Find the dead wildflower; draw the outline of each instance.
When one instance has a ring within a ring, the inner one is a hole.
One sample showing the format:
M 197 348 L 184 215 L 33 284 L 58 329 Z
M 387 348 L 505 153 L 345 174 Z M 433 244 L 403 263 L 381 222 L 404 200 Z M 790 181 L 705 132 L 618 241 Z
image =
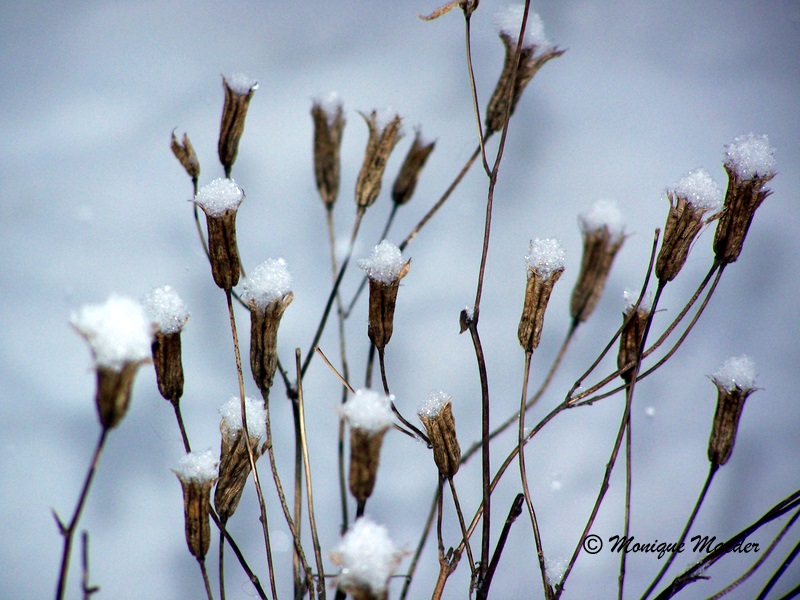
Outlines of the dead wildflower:
M 382 183 L 382 179 L 389 156 L 402 135 L 400 131 L 401 120 L 398 115 L 385 119 L 379 119 L 377 112 L 373 110 L 369 116 L 360 113 L 367 123 L 369 130 L 369 136 L 364 158 L 356 185 L 356 203 L 360 210 L 364 210 L 373 204 L 379 195 Z

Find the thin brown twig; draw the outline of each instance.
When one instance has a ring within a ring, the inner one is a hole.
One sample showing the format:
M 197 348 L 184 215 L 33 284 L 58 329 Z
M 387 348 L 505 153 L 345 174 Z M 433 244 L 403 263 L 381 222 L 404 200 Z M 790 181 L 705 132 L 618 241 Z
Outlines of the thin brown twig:
M 83 531 L 81 536 L 82 544 L 82 580 L 81 584 L 84 600 L 89 600 L 93 594 L 97 593 L 100 589 L 99 586 L 92 586 L 89 582 L 89 547 L 88 532 Z
M 208 600 L 213 600 L 213 596 L 205 562 L 204 558 L 197 557 L 197 560 L 200 568 L 203 581 Z

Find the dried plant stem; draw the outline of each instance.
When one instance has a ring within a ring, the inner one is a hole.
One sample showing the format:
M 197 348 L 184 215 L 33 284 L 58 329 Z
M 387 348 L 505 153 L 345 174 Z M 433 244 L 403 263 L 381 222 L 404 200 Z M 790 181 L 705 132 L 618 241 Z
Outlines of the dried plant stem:
M 213 600 L 213 596 L 205 562 L 204 558 L 198 558 L 197 560 L 200 567 L 201 572 L 208 600 Z
M 88 600 L 93 594 L 97 593 L 101 589 L 97 586 L 92 586 L 89 582 L 89 548 L 88 533 L 84 530 L 81 537 L 82 543 L 82 581 L 81 583 L 84 600 Z
M 190 444 L 183 420 L 181 411 L 180 406 L 180 402 L 177 398 L 176 400 L 171 401 L 182 438 L 184 448 L 187 454 L 191 452 Z
M 436 527 L 438 552 L 441 568 L 444 568 L 445 556 L 444 546 L 442 534 L 443 508 L 443 480 L 440 476 L 437 487 L 437 520 Z
M 741 576 L 725 588 L 713 596 L 708 600 L 716 600 L 726 595 L 738 587 L 742 583 L 748 579 L 766 560 L 787 532 L 795 523 L 800 515 L 800 511 L 796 511 L 768 547 L 761 555 L 757 561 Z
M 679 538 L 676 544 L 676 549 L 671 552 L 661 569 L 646 590 L 642 596 L 642 600 L 646 600 L 658 585 L 677 555 L 677 550 L 684 542 L 706 496 L 715 475 L 720 465 L 711 462 L 707 477 L 693 509 Z
M 487 572 L 487 574 L 479 588 L 476 595 L 476 600 L 486 600 L 492 580 L 504 548 L 511 527 L 522 512 L 522 506 L 524 499 L 524 494 L 518 494 L 513 502 L 501 533 Z M 545 584 L 545 598 L 550 598 L 550 588 Z
M 800 542 L 798 542 L 787 557 L 772 576 L 762 590 L 756 600 L 764 600 L 767 596 L 769 592 L 777 582 L 800 552 Z M 790 598 L 791 596 L 788 595 L 784 597 Z
M 409 566 L 403 587 L 400 596 L 400 600 L 405 600 L 407 596 L 415 571 L 429 534 L 436 511 L 438 493 L 435 494 L 424 525 L 423 530 L 411 560 Z
M 227 541 L 234 553 L 237 559 L 253 585 L 261 600 L 268 600 L 266 594 L 263 589 L 258 578 L 249 566 L 241 551 L 233 538 L 228 532 L 213 508 L 210 508 L 209 514 L 212 520 L 220 531 L 222 537 Z
M 56 594 L 56 599 L 61 600 L 65 596 L 69 565 L 73 539 L 79 519 L 88 497 L 89 492 L 107 437 L 108 429 L 104 427 L 97 442 L 75 509 L 68 525 L 65 526 L 54 510 L 54 516 L 57 522 L 61 534 L 64 538 L 64 542 Z
M 225 290 L 233 343 L 239 388 L 240 404 L 242 419 L 243 438 L 246 447 L 258 500 L 260 511 L 260 519 L 264 536 L 265 548 L 270 580 L 270 585 L 273 598 L 277 598 L 274 570 L 265 503 L 263 496 L 256 465 L 251 445 L 248 441 L 250 436 L 248 431 L 245 404 L 245 394 L 239 342 L 232 302 L 232 295 L 230 290 Z
M 465 22 L 465 49 L 468 73 L 469 75 L 470 89 L 476 125 L 478 129 L 479 149 L 484 169 L 487 174 L 491 176 L 491 171 L 486 158 L 485 143 L 480 112 L 480 107 L 477 92 L 477 88 L 475 80 L 471 49 L 471 14 L 464 12 Z
M 471 572 L 474 577 L 476 569 L 474 560 L 469 542 L 469 538 L 463 514 L 458 497 L 453 477 L 450 477 L 448 480 L 453 498 L 454 505 L 461 530 Z
M 224 547 L 225 543 L 224 534 L 226 526 L 226 523 L 222 523 L 222 531 L 219 539 L 218 558 L 218 572 L 220 595 L 220 600 L 225 600 L 226 598 L 225 590 L 224 567 Z
M 310 462 L 305 424 L 304 403 L 302 380 L 300 376 L 301 366 L 301 352 L 298 347 L 295 352 L 295 357 L 298 380 L 298 406 L 302 455 L 305 475 L 309 522 L 318 574 L 317 585 L 317 597 L 325 600 L 326 596 L 323 564 L 315 517 Z
M 430 447 L 430 441 L 428 436 L 404 417 L 396 406 L 391 396 L 385 370 L 384 354 L 384 350 L 379 347 L 378 351 L 380 367 L 382 382 L 385 394 L 390 397 L 390 403 L 392 411 L 397 417 L 407 428 L 413 432 L 412 437 L 416 436 Z M 372 347 L 375 347 L 373 343 Z
M 625 502 L 624 506 L 625 510 L 624 517 L 623 533 L 624 539 L 628 539 L 630 532 L 631 499 L 632 487 L 632 435 L 631 420 L 629 417 L 626 429 L 625 440 Z M 627 552 L 622 551 L 620 558 L 620 568 L 618 578 L 618 600 L 623 600 L 624 590 L 624 584 L 626 569 L 626 562 Z M 631 388 L 626 388 L 626 395 L 630 394 Z
M 547 580 L 541 537 L 539 527 L 532 500 L 528 483 L 524 449 L 525 441 L 525 408 L 530 369 L 532 360 L 533 352 L 529 350 L 525 352 L 525 359 L 522 390 L 520 403 L 518 437 L 518 453 L 520 476 L 525 503 L 531 520 L 534 535 L 535 547 L 540 569 L 545 597 L 549 597 L 550 589 Z

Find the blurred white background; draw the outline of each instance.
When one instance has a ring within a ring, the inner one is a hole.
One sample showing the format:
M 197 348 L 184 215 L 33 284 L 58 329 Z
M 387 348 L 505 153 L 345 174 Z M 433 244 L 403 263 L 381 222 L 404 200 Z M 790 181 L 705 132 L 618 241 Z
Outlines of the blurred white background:
M 169 150 L 170 131 L 188 132 L 201 160 L 201 185 L 222 174 L 215 153 L 223 95 L 220 75 L 240 71 L 258 79 L 233 176 L 248 193 L 237 222 L 244 266 L 284 256 L 294 276 L 295 299 L 283 318 L 279 347 L 283 365 L 291 365 L 294 347 L 307 349 L 328 294 L 330 277 L 325 216 L 312 179 L 311 100 L 336 89 L 346 105 L 341 194 L 336 210 L 338 234 L 346 240 L 355 211 L 351 197 L 368 131 L 357 112 L 390 106 L 403 116 L 407 134 L 389 164 L 383 196 L 367 214 L 355 256 L 365 256 L 376 242 L 390 207 L 387 191 L 418 125 L 437 144 L 411 203 L 400 211 L 389 239 L 399 242 L 449 184 L 476 145 L 460 12 L 427 24 L 416 17 L 436 7 L 436 2 L 268 2 L 4 2 L 0 8 L 0 104 L 1 302 L 0 383 L 2 406 L 0 598 L 45 598 L 53 594 L 62 542 L 50 511 L 70 515 L 98 433 L 90 352 L 68 324 L 71 311 L 116 292 L 137 297 L 164 283 L 176 287 L 193 313 L 183 335 L 186 388 L 182 406 L 194 449 L 219 451 L 218 409 L 237 389 L 224 297 L 214 285 L 191 219 L 191 183 Z M 554 291 L 530 385 L 540 382 L 568 327 L 568 299 L 580 265 L 581 242 L 576 216 L 601 197 L 618 201 L 630 232 L 594 318 L 579 330 L 561 373 L 527 420 L 532 424 L 554 407 L 620 324 L 623 289 L 643 281 L 653 230 L 666 220 L 665 187 L 702 165 L 724 186 L 723 146 L 742 133 L 766 133 L 777 150 L 778 173 L 750 231 L 741 259 L 727 270 L 707 313 L 671 364 L 638 385 L 634 406 L 633 534 L 643 541 L 675 541 L 707 473 L 706 446 L 717 393 L 707 376 L 729 355 L 750 354 L 758 364 L 760 390 L 748 400 L 732 460 L 719 473 L 692 531 L 727 539 L 799 486 L 797 294 L 799 152 L 800 8 L 794 0 L 714 2 L 535 2 L 551 41 L 569 51 L 543 68 L 524 95 L 512 121 L 497 191 L 481 323 L 495 423 L 512 414 L 518 402 L 524 361 L 515 336 L 525 283 L 523 256 L 534 237 L 558 237 L 567 249 L 567 270 Z M 183 450 L 170 405 L 158 395 L 152 370 L 144 367 L 138 376 L 130 413 L 109 439 L 80 527 L 90 532 L 91 582 L 101 587 L 100 598 L 196 598 L 204 595 L 198 568 L 184 544 L 181 488 L 171 471 Z M 393 338 L 387 349 L 388 378 L 401 409 L 409 416 L 431 388 L 451 392 L 462 449 L 478 438 L 480 388 L 471 341 L 458 333 L 458 312 L 474 300 L 488 180 L 475 167 L 439 215 L 407 249 L 413 265 L 400 293 Z M 556 418 L 529 446 L 527 459 L 546 555 L 552 561 L 572 554 L 598 488 L 625 401 L 619 396 Z M 414 549 L 434 489 L 436 472 L 426 448 L 392 432 L 383 447 L 381 472 L 367 510 L 409 552 Z M 335 451 L 339 387 L 328 369 L 316 359 L 305 380 L 316 505 L 324 551 L 337 544 L 339 520 Z M 492 588 L 495 599 L 541 596 L 530 523 L 524 514 L 514 527 Z M 505 4 L 484 0 L 473 17 L 473 56 L 482 109 L 496 82 L 504 55 L 491 18 Z M 680 277 L 667 288 L 654 327 L 660 332 L 689 297 L 711 263 L 711 230 L 702 235 Z M 579 559 L 564 597 L 596 597 L 599 583 L 614 591 L 619 556 L 606 551 Z M 229 527 L 267 587 L 263 548 L 251 487 Z M 272 402 L 275 447 L 288 487 L 294 450 L 289 406 L 278 381 Z M 272 486 L 265 486 L 283 598 L 291 588 L 289 540 Z M 619 464 L 593 531 L 604 539 L 622 532 L 623 462 Z M 353 385 L 363 386 L 367 306 L 363 300 L 347 327 Z M 750 566 L 753 556 L 726 558 L 684 596 L 712 595 Z M 662 564 L 651 555 L 631 555 L 626 592 L 638 597 Z M 752 598 L 799 538 L 795 528 L 760 572 L 733 595 Z M 428 597 L 438 570 L 433 539 L 424 552 L 411 597 Z M 520 485 L 515 466 L 499 489 L 492 513 L 495 536 Z M 477 460 L 457 476 L 463 506 L 471 516 L 480 498 Z M 255 596 L 232 559 L 227 570 L 229 599 Z M 464 560 L 448 585 L 446 598 L 466 598 L 469 568 Z M 334 360 L 337 354 L 336 328 L 330 326 L 320 345 Z M 446 501 L 446 544 L 458 541 L 455 518 Z M 69 597 L 79 598 L 79 557 L 74 553 Z M 515 442 L 512 434 L 493 446 L 497 465 Z M 764 549 L 779 528 L 774 524 L 752 536 Z M 785 592 L 800 581 L 796 568 L 776 588 Z M 673 574 L 697 558 L 686 552 L 677 558 Z M 343 285 L 352 291 L 361 273 L 353 268 Z M 238 312 L 246 352 L 247 314 Z M 214 545 L 208 563 L 215 579 Z M 247 373 L 248 393 L 258 393 Z

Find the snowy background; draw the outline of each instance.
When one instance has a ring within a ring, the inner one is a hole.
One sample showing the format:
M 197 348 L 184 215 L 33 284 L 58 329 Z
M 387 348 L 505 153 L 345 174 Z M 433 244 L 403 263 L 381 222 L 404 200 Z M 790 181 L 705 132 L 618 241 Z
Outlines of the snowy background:
M 279 349 L 284 365 L 291 365 L 294 347 L 308 348 L 331 281 L 324 212 L 312 179 L 310 101 L 336 89 L 346 108 L 341 195 L 336 211 L 338 234 L 346 240 L 354 217 L 352 193 L 367 136 L 358 112 L 390 106 L 404 117 L 407 134 L 387 167 L 387 191 L 417 126 L 438 143 L 411 204 L 399 212 L 390 240 L 399 242 L 455 176 L 477 143 L 464 60 L 463 21 L 457 12 L 429 24 L 416 17 L 436 6 L 435 1 L 267 2 L 4 2 L 0 10 L 0 146 L 0 253 L 0 388 L 2 396 L 0 598 L 45 598 L 53 593 L 62 543 L 50 510 L 71 514 L 99 430 L 94 405 L 94 377 L 86 343 L 67 325 L 71 311 L 115 292 L 137 297 L 164 283 L 176 287 L 193 313 L 182 338 L 187 382 L 182 407 L 194 449 L 219 451 L 218 409 L 237 389 L 223 294 L 214 286 L 191 219 L 189 180 L 169 150 L 170 131 L 188 132 L 202 162 L 201 184 L 221 175 L 215 152 L 222 102 L 221 75 L 241 71 L 259 79 L 233 175 L 248 193 L 237 220 L 244 266 L 283 256 L 293 273 L 295 297 L 282 322 Z M 719 473 L 693 531 L 723 539 L 735 533 L 799 486 L 800 435 L 797 296 L 800 61 L 800 9 L 795 1 L 729 2 L 535 2 L 551 40 L 569 52 L 545 66 L 525 93 L 514 117 L 498 184 L 481 324 L 496 422 L 515 411 L 522 379 L 522 354 L 515 337 L 524 289 L 524 255 L 531 237 L 558 237 L 567 248 L 567 270 L 553 293 L 531 379 L 540 382 L 568 327 L 568 299 L 579 268 L 581 244 L 576 215 L 602 197 L 618 201 L 630 232 L 596 313 L 578 332 L 563 369 L 527 422 L 534 423 L 556 405 L 620 323 L 622 290 L 642 282 L 653 233 L 666 219 L 665 187 L 702 165 L 723 185 L 722 147 L 740 133 L 766 133 L 777 150 L 778 175 L 769 186 L 774 192 L 757 214 L 739 261 L 728 269 L 698 329 L 668 366 L 638 386 L 634 410 L 633 534 L 643 541 L 676 539 L 707 473 L 706 446 L 717 392 L 707 378 L 728 355 L 750 354 L 758 364 L 760 391 L 748 400 L 732 460 Z M 138 375 L 130 413 L 109 439 L 80 527 L 90 532 L 91 582 L 102 587 L 100 598 L 196 598 L 204 595 L 198 569 L 184 542 L 180 486 L 171 472 L 183 450 L 170 405 L 159 397 L 150 367 Z M 401 290 L 392 341 L 387 350 L 389 382 L 406 414 L 434 387 L 452 392 L 461 445 L 467 448 L 479 434 L 479 383 L 470 339 L 458 334 L 458 312 L 474 300 L 487 180 L 475 167 L 443 210 L 407 249 L 414 262 Z M 571 554 L 593 502 L 624 405 L 621 395 L 560 416 L 531 445 L 526 456 L 547 558 L 552 561 Z M 434 487 L 435 469 L 425 448 L 391 432 L 384 446 L 378 484 L 366 510 L 404 547 L 413 551 Z M 305 382 L 317 514 L 325 551 L 338 542 L 335 442 L 339 388 L 328 369 L 316 359 Z M 541 592 L 529 522 L 523 515 L 514 528 L 492 589 L 496 598 L 537 597 Z M 482 108 L 495 84 L 504 52 L 490 21 L 502 3 L 484 0 L 473 18 L 475 70 Z M 668 324 L 710 266 L 711 230 L 700 238 L 682 274 L 665 292 L 655 330 Z M 594 596 L 599 581 L 613 590 L 619 556 L 583 554 L 568 582 L 567 598 Z M 230 525 L 266 588 L 262 545 L 251 487 Z M 272 404 L 276 451 L 288 486 L 293 450 L 290 410 L 279 381 Z M 266 488 L 283 598 L 291 587 L 289 541 L 272 486 Z M 593 531 L 604 539 L 622 532 L 623 469 L 619 467 Z M 353 383 L 362 386 L 366 351 L 366 303 L 362 301 L 347 330 Z M 712 595 L 752 564 L 753 556 L 723 561 L 685 596 Z M 365 219 L 355 256 L 365 256 L 376 242 L 391 204 L 385 193 Z M 627 593 L 639 595 L 662 564 L 651 555 L 629 557 Z M 752 597 L 799 538 L 796 528 L 736 597 Z M 427 544 L 411 597 L 428 597 L 438 570 L 434 543 Z M 470 516 L 480 500 L 476 460 L 457 475 L 462 503 Z M 515 467 L 502 485 L 492 512 L 495 537 L 519 483 Z M 254 597 L 234 560 L 227 568 L 228 598 Z M 468 567 L 464 560 L 447 587 L 446 598 L 466 598 Z M 446 544 L 458 541 L 454 517 L 446 501 Z M 69 597 L 79 598 L 79 558 L 74 554 Z M 493 457 L 498 462 L 513 445 L 513 435 L 497 441 Z M 330 326 L 321 347 L 336 358 L 336 329 Z M 779 528 L 771 526 L 751 538 L 765 547 Z M 800 581 L 796 568 L 777 587 L 785 592 Z M 343 284 L 352 291 L 360 276 L 354 268 Z M 675 569 L 693 561 L 687 552 L 677 559 Z M 246 341 L 247 315 L 237 313 Z M 247 373 L 248 393 L 258 393 Z

